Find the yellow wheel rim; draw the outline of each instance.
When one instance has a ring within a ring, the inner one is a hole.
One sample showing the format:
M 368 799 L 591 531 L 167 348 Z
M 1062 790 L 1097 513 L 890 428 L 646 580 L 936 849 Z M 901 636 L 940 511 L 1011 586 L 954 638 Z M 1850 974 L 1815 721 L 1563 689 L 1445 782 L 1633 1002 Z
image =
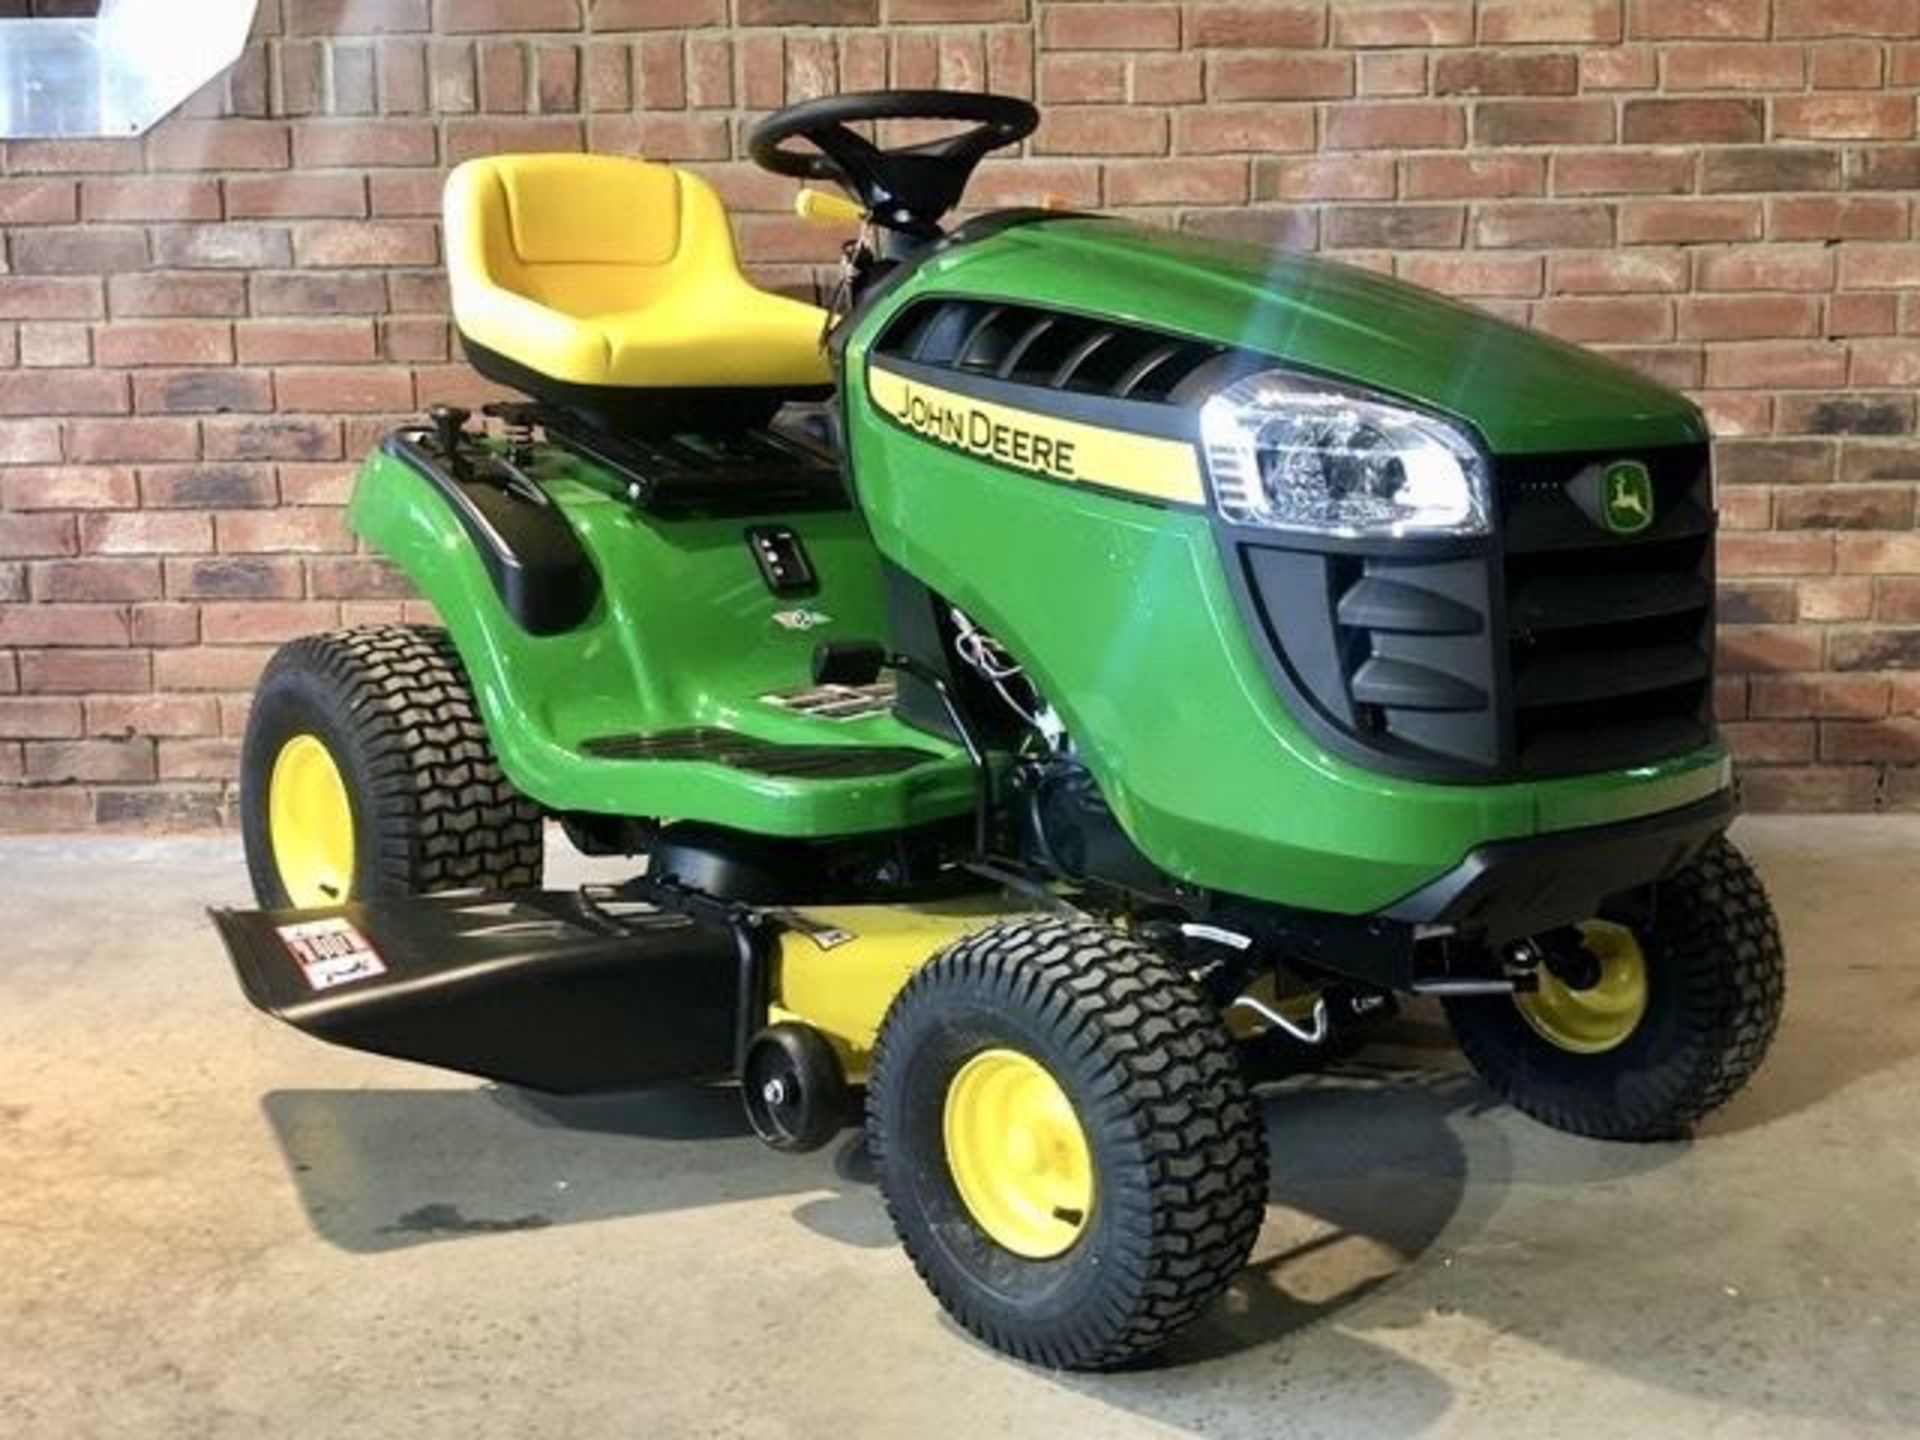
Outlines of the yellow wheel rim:
M 1538 1035 L 1564 1051 L 1592 1055 L 1616 1048 L 1632 1035 L 1645 1013 L 1648 1000 L 1647 967 L 1644 953 L 1634 934 L 1624 926 L 1592 920 L 1580 926 L 1583 944 L 1599 961 L 1599 977 L 1592 987 L 1574 990 L 1543 967 L 1538 972 L 1538 990 L 1514 996 L 1521 1015 Z
M 339 767 L 323 742 L 309 733 L 291 737 L 275 758 L 269 784 L 268 813 L 270 842 L 276 867 L 291 904 L 299 909 L 342 904 L 350 895 L 354 867 L 355 833 L 351 802 Z
M 1062 1254 L 1076 1242 L 1087 1226 L 1094 1198 L 1093 1165 L 1086 1136 L 1065 1092 L 1043 1065 L 1016 1050 L 992 1049 L 974 1056 L 956 1073 L 947 1091 L 943 1120 L 944 1148 L 957 1190 L 971 1215 L 989 1237 L 1009 1251 L 1028 1259 L 1046 1259 Z

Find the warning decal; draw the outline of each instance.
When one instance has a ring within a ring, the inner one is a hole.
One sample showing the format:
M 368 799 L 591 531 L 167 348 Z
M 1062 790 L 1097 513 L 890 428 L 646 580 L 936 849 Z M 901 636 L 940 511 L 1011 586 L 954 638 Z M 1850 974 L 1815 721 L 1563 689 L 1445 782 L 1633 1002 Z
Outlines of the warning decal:
M 331 918 L 276 927 L 277 932 L 312 990 L 323 991 L 355 981 L 386 973 L 386 967 L 368 940 L 344 918 Z

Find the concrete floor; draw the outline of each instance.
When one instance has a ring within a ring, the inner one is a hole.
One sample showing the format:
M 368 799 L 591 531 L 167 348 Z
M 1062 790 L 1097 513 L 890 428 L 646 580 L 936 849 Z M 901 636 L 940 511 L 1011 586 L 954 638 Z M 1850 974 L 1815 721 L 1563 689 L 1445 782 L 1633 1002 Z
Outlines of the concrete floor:
M 1692 1145 L 1621 1149 L 1560 1137 L 1486 1102 L 1429 1019 L 1415 1016 L 1341 1073 L 1288 1083 L 1267 1100 L 1276 1171 L 1268 1230 L 1230 1299 L 1158 1371 L 1101 1378 L 1044 1375 L 993 1357 L 946 1324 L 897 1251 L 854 1142 L 791 1160 L 745 1137 L 729 1095 L 685 1091 L 561 1105 L 323 1047 L 248 1010 L 199 909 L 244 900 L 242 869 L 229 840 L 16 840 L 0 842 L 0 1433 L 7 1437 L 600 1437 L 978 1436 L 1913 1435 L 1920 1418 L 1920 818 L 1749 820 L 1739 832 L 1765 870 L 1785 919 L 1793 965 L 1788 1020 L 1761 1079 Z

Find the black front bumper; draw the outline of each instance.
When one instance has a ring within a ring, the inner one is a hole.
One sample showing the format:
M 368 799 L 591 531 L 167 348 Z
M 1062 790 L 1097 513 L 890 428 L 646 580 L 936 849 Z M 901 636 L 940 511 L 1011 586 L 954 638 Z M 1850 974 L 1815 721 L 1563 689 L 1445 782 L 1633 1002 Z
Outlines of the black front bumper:
M 1738 811 L 1732 788 L 1685 807 L 1618 823 L 1550 833 L 1478 846 L 1455 868 L 1385 910 L 1386 918 L 1419 926 L 1446 926 L 1493 944 L 1531 935 L 1595 915 L 1605 899 L 1669 876 L 1689 863 L 1709 841 L 1726 830 Z

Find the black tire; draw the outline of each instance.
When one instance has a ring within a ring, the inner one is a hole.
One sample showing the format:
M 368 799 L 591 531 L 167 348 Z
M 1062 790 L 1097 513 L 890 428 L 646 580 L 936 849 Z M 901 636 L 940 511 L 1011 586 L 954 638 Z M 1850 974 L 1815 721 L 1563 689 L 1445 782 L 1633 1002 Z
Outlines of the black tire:
M 1163 1346 L 1213 1302 L 1245 1261 L 1264 1217 L 1268 1158 L 1263 1124 L 1219 1015 L 1189 978 L 1146 947 L 1104 926 L 1058 918 L 996 924 L 956 944 L 920 971 L 897 997 L 881 1027 L 868 1081 L 868 1141 L 895 1229 L 921 1277 L 953 1319 L 988 1345 L 1030 1363 L 1075 1371 L 1119 1368 Z M 993 1048 L 1010 1048 L 1040 1062 L 1067 1095 L 1088 1142 L 1094 1180 L 1094 1202 L 1072 1247 L 1050 1259 L 1026 1259 L 989 1238 L 962 1200 L 946 1156 L 942 1121 L 949 1084 L 968 1059 Z
M 291 903 L 274 858 L 268 815 L 269 781 L 281 749 L 296 735 L 309 734 L 323 742 L 341 775 L 353 813 L 353 877 L 345 901 L 464 888 L 511 889 L 539 887 L 543 868 L 541 810 L 512 788 L 494 755 L 458 656 L 444 630 L 398 625 L 349 629 L 296 640 L 278 650 L 262 675 L 250 713 L 241 759 L 240 814 L 248 866 L 256 898 L 264 908 L 285 908 Z
M 1629 923 L 1647 958 L 1647 1008 L 1632 1033 L 1615 1048 L 1598 1053 L 1571 1053 L 1535 1033 L 1509 998 L 1453 998 L 1445 1006 L 1461 1050 L 1488 1085 L 1522 1112 L 1556 1129 L 1594 1138 L 1648 1142 L 1683 1137 L 1697 1121 L 1738 1093 L 1758 1069 L 1775 1035 L 1784 1000 L 1784 954 L 1774 913 L 1756 872 L 1733 844 L 1720 837 L 1688 866 L 1656 887 L 1651 903 Z

